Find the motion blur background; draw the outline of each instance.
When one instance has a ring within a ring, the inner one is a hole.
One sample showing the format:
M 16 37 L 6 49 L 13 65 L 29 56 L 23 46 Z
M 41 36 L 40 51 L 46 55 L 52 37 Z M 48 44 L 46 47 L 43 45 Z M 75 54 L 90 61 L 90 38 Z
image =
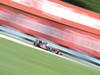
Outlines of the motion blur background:
M 0 25 L 0 34 L 2 34 L 6 36 L 11 37 L 15 39 L 28 44 L 32 46 L 32 48 L 16 43 L 3 38 L 0 38 L 0 75 L 100 75 L 100 59 L 82 52 L 78 51 L 74 51 L 73 49 L 60 47 L 61 46 L 45 39 L 33 36 L 20 31 L 5 25 L 1 24 Z M 46 53 L 40 50 L 42 50 L 42 49 L 35 47 L 33 47 L 33 40 L 37 40 L 36 39 L 42 40 L 48 42 L 50 46 L 58 48 L 64 51 L 65 49 L 66 51 L 64 57 L 69 58 L 66 60 L 57 56 Z M 61 0 L 78 6 L 95 12 L 100 13 L 100 0 Z M 97 70 L 98 68 L 99 70 Z M 76 62 L 77 61 L 79 62 Z
M 62 1 L 70 3 L 76 5 L 80 7 L 85 8 L 92 11 L 99 13 L 100 13 L 100 0 L 62 0 Z

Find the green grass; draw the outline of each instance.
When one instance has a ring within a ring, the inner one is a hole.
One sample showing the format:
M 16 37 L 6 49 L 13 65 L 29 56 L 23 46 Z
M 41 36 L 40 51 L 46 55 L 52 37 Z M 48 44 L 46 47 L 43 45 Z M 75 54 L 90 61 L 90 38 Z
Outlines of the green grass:
M 98 71 L 92 68 L 87 67 L 77 63 L 67 60 L 64 59 L 47 53 L 31 48 L 25 46 L 11 41 L 5 40 L 7 39 L 0 38 L 0 75 L 100 75 L 100 71 Z
M 73 4 L 87 9 L 95 12 L 100 13 L 100 0 L 61 0 L 67 2 L 68 2 Z

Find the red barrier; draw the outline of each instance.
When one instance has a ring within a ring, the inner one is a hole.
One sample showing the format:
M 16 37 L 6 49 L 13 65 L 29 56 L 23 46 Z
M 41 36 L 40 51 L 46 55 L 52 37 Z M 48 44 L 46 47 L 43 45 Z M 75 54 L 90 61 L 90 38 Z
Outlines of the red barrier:
M 76 50 L 82 51 L 89 54 L 93 55 L 97 57 L 100 57 L 100 36 L 94 35 L 94 34 L 79 30 L 72 27 L 66 26 L 68 25 L 63 25 L 59 23 L 58 23 L 48 20 L 38 17 L 34 16 L 21 12 L 15 10 L 7 7 L 5 7 L 1 5 L 0 8 L 0 24 L 2 24 L 15 28 L 24 32 L 35 36 L 42 37 L 57 43 L 62 45 L 67 46 Z
M 16 8 L 26 11 L 30 13 L 35 14 L 39 16 L 41 16 L 55 21 L 65 24 L 69 24 L 67 25 L 71 26 L 87 31 L 95 34 L 100 35 L 100 14 L 98 14 L 94 12 L 88 10 L 75 6 L 68 3 L 63 2 L 59 0 L 0 0 L 0 3 L 2 3 L 13 7 Z

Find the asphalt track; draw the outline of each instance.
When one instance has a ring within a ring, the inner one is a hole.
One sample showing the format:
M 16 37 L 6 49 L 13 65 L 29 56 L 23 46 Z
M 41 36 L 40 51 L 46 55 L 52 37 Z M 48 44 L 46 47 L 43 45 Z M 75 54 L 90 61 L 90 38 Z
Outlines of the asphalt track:
M 0 39 L 0 75 L 81 75 L 79 74 L 84 75 L 100 75 L 100 71 L 90 67 L 80 64 L 79 63 L 68 60 L 66 60 L 62 58 L 46 53 L 38 50 L 37 49 L 28 47 L 11 41 L 1 38 Z

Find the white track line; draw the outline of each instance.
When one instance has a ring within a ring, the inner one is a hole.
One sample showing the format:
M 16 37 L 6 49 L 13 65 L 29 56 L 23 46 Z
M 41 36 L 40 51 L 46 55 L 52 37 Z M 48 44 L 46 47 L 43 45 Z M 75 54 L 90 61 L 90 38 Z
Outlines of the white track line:
M 71 60 L 69 61 L 75 62 L 82 65 L 92 68 L 94 68 L 90 66 L 79 62 L 79 61 L 74 60 L 60 55 L 58 55 L 54 53 L 52 53 L 48 51 L 42 49 L 34 46 L 21 41 L 10 37 L 5 35 L 0 34 L 0 38 L 4 38 L 12 41 L 26 46 L 37 49 L 37 50 L 45 52 L 56 56 L 60 57 L 64 59 Z

